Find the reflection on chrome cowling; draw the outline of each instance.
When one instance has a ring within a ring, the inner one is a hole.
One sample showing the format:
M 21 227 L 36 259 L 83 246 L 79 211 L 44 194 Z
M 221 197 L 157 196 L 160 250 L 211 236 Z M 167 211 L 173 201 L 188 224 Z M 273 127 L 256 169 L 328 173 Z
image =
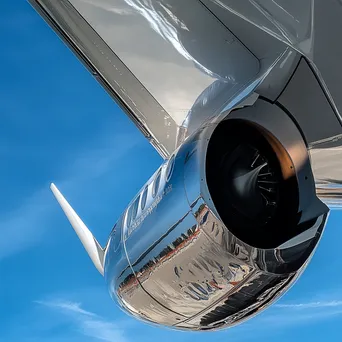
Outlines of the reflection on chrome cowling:
M 74 51 L 164 158 L 168 158 L 142 188 L 114 226 L 106 247 L 101 246 L 54 185 L 52 189 L 98 271 L 105 277 L 110 294 L 123 310 L 144 321 L 185 330 L 212 330 L 231 326 L 260 312 L 283 294 L 305 269 L 322 235 L 330 208 L 341 208 L 342 198 L 341 116 L 338 111 L 342 106 L 340 91 L 342 76 L 335 71 L 341 64 L 342 48 L 330 35 L 341 32 L 340 2 L 329 0 L 317 2 L 313 0 L 185 0 L 29 0 Z
M 112 296 L 125 304 L 125 309 L 145 320 L 169 326 L 176 329 L 205 330 L 218 329 L 233 325 L 255 314 L 269 305 L 286 291 L 306 266 L 319 240 L 325 224 L 328 209 L 323 204 L 308 208 L 299 200 L 294 202 L 309 214 L 297 213 L 293 222 L 298 228 L 288 226 L 289 232 L 297 232 L 278 237 L 277 244 L 269 248 L 262 248 L 247 243 L 235 235 L 223 220 L 217 206 L 217 200 L 211 197 L 209 175 L 207 161 L 211 152 L 208 148 L 213 134 L 222 123 L 216 123 L 207 125 L 189 138 L 175 153 L 173 172 L 169 174 L 168 162 L 164 163 L 147 184 L 148 188 L 153 188 L 155 177 L 158 178 L 159 189 L 153 198 L 148 194 L 145 208 L 149 208 L 152 202 L 156 204 L 147 216 L 143 210 L 138 210 L 137 217 L 133 220 L 127 219 L 131 214 L 125 214 L 120 222 L 123 236 L 122 248 L 129 263 L 116 279 L 116 287 L 109 286 L 110 291 L 117 291 Z M 110 261 L 113 257 L 109 251 L 106 261 L 106 272 L 113 274 L 106 279 L 110 284 L 114 275 Z M 289 155 L 294 164 L 296 175 L 304 166 L 302 158 L 298 167 L 289 150 Z M 232 122 L 237 120 L 235 115 L 226 119 Z M 134 225 L 134 230 L 127 227 L 127 221 Z M 313 180 L 308 178 L 309 186 L 314 186 Z M 318 198 L 306 202 L 315 204 Z M 129 236 L 124 232 L 130 231 Z

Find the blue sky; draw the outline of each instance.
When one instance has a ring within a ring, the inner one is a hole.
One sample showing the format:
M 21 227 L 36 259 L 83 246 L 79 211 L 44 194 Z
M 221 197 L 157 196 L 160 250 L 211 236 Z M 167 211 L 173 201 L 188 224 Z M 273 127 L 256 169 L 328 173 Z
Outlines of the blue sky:
M 340 251 L 342 213 L 333 213 L 320 245 L 310 265 L 295 286 L 275 305 L 254 319 L 235 328 L 215 333 L 192 334 L 154 328 L 134 320 L 121 312 L 109 298 L 104 281 L 92 265 L 49 190 L 49 182 L 55 182 L 101 242 L 105 242 L 112 226 L 129 201 L 161 163 L 161 158 L 117 106 L 30 6 L 25 0 L 2 0 L 0 4 L 0 39 L 2 46 L 0 56 L 1 73 L 0 82 L 0 156 L 1 160 L 0 179 L 0 342 L 63 341 L 83 342 L 110 341 L 120 342 L 147 341 L 191 341 L 194 337 L 199 341 L 205 341 L 208 337 L 219 340 L 244 341 L 253 340 L 302 341 L 341 340 L 340 322 L 342 318 L 342 259 Z

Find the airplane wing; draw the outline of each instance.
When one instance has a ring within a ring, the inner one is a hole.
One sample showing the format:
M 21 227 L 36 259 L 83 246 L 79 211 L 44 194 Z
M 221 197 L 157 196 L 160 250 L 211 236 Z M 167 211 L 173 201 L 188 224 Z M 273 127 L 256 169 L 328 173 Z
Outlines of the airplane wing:
M 339 95 L 342 77 L 330 64 L 339 65 L 342 49 L 332 38 L 327 40 L 331 32 L 339 32 L 341 28 L 338 12 L 340 5 L 331 0 L 328 7 L 324 1 L 304 0 L 253 0 L 247 1 L 231 0 L 29 0 L 46 21 L 80 59 L 163 157 L 167 159 L 184 140 L 207 120 L 218 118 L 237 106 L 252 105 L 256 99 L 253 95 L 265 97 L 275 102 L 295 72 L 303 55 L 316 75 L 330 105 L 341 120 L 338 110 L 342 108 L 342 101 Z M 319 140 L 338 133 L 334 132 L 314 138 Z
M 210 116 L 218 112 L 258 76 L 260 69 L 259 61 L 199 0 L 189 0 L 185 2 L 177 0 L 160 1 L 150 0 L 30 0 L 31 3 L 49 24 L 76 54 L 136 125 L 162 156 L 167 159 L 187 135 L 183 133 L 189 124 L 189 117 L 196 117 L 196 127 Z

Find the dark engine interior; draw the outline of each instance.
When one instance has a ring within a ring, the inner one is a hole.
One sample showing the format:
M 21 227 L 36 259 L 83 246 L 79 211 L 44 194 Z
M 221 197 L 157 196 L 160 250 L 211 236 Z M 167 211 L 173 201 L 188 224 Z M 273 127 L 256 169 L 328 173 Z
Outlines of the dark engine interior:
M 238 238 L 252 246 L 263 249 L 276 247 L 312 225 L 312 221 L 299 224 L 302 213 L 299 209 L 299 195 L 300 187 L 297 180 L 295 168 L 288 153 L 276 138 L 269 132 L 258 125 L 242 119 L 230 119 L 221 122 L 214 131 L 208 146 L 206 161 L 206 174 L 209 191 L 216 209 L 227 228 Z M 308 177 L 304 178 L 309 182 Z

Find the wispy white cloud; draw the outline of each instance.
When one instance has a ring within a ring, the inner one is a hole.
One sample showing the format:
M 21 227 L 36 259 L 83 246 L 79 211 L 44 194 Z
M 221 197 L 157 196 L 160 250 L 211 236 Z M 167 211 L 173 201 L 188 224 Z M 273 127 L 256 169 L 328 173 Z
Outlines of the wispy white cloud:
M 82 322 L 81 328 L 82 333 L 87 336 L 103 341 L 114 342 L 123 342 L 127 340 L 124 335 L 124 331 L 114 324 L 110 322 L 105 321 L 101 319 L 87 319 Z
M 323 301 L 313 302 L 301 303 L 277 304 L 273 307 L 279 308 L 290 309 L 288 308 L 298 309 L 302 309 L 321 308 L 342 307 L 342 301 L 340 300 L 335 300 L 331 301 Z
M 342 315 L 342 300 L 337 299 L 335 300 L 328 300 L 301 302 L 297 303 L 293 302 L 289 303 L 284 302 L 278 303 L 272 306 L 254 320 L 250 321 L 249 325 L 254 327 L 259 325 L 260 322 L 267 322 L 279 328 L 286 328 L 290 326 L 301 325 L 305 325 L 305 324 L 324 320 L 330 317 Z
M 124 330 L 120 328 L 118 324 L 111 322 L 92 312 L 84 309 L 81 307 L 81 303 L 61 300 L 55 300 L 51 301 L 36 301 L 35 303 L 48 307 L 54 310 L 58 310 L 61 314 L 69 318 L 70 321 L 75 325 L 75 329 L 85 336 L 102 341 L 114 342 L 126 342 L 127 340 L 124 334 Z
M 85 310 L 81 308 L 81 303 L 72 302 L 68 301 L 56 301 L 52 302 L 46 301 L 35 301 L 35 303 L 50 307 L 52 308 L 64 310 L 68 312 L 70 312 L 84 315 L 89 316 L 96 316 L 95 314 L 89 311 Z
M 45 231 L 43 221 L 51 212 L 50 206 L 46 200 L 46 195 L 44 190 L 39 190 L 21 203 L 19 207 L 13 211 L 1 217 L 0 218 L 1 233 L 0 246 L 0 261 L 3 259 L 19 252 L 34 245 L 35 243 L 43 238 Z
M 282 300 L 244 323 L 228 331 L 227 336 L 236 342 L 254 341 L 257 339 L 277 339 L 278 334 L 284 335 L 292 331 L 296 328 L 306 327 L 312 324 L 322 324 L 326 319 L 330 320 L 335 318 L 339 318 L 342 314 L 342 300 L 338 299 L 329 299 L 313 301 L 287 302 Z
M 0 262 L 4 259 L 34 246 L 42 240 L 49 229 L 53 229 L 49 223 L 53 223 L 53 217 L 58 211 L 58 207 L 51 194 L 49 188 L 49 183 L 47 183 L 31 195 L 19 202 L 17 208 L 10 212 L 0 216 L 1 235 L 0 244 Z M 65 166 L 60 175 L 55 179 L 51 179 L 51 181 L 57 181 L 58 186 L 68 190 L 68 194 L 77 192 L 82 187 L 84 183 L 103 176 L 109 172 L 115 172 L 115 169 L 123 156 L 136 146 L 138 140 L 135 135 L 128 136 L 126 133 L 123 140 L 123 134 L 117 134 L 110 136 L 109 132 L 102 135 L 94 145 L 98 145 L 92 149 L 87 151 L 79 151 L 76 156 L 66 155 L 65 160 L 61 161 Z

